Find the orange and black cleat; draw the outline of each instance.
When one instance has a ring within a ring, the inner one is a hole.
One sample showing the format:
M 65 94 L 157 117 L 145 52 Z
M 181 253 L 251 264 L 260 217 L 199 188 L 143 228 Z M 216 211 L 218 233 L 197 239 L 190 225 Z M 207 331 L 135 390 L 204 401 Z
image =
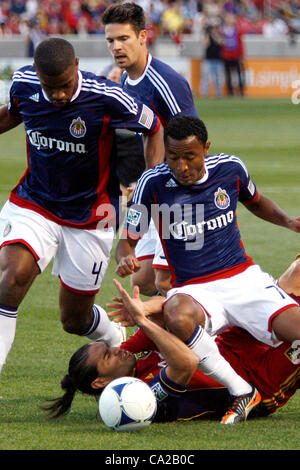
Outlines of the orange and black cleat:
M 233 397 L 233 401 L 231 406 L 223 417 L 220 423 L 223 424 L 237 424 L 235 423 L 246 421 L 248 415 L 252 409 L 258 405 L 261 401 L 261 396 L 259 392 L 253 387 L 251 392 L 247 394 Z

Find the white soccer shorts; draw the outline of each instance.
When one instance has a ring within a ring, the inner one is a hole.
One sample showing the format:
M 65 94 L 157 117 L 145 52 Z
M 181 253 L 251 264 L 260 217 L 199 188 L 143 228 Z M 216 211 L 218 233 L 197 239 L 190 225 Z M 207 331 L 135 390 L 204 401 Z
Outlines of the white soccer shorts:
M 279 288 L 271 275 L 262 271 L 259 265 L 252 265 L 243 272 L 232 277 L 199 284 L 191 284 L 184 286 L 170 289 L 167 294 L 167 303 L 170 298 L 176 294 L 181 294 L 190 296 L 198 303 L 199 303 L 205 312 L 206 318 L 205 330 L 212 336 L 216 335 L 230 326 L 237 326 L 246 330 L 253 336 L 260 341 L 272 346 L 278 346 L 280 343 L 277 339 L 272 331 L 271 323 L 273 318 L 278 314 L 290 307 L 298 306 L 293 299 L 286 294 L 283 290 Z
M 0 212 L 0 247 L 15 242 L 20 242 L 27 246 L 35 258 L 42 273 L 54 257 L 52 273 L 60 278 L 62 285 L 77 292 L 87 294 L 94 294 L 98 292 L 108 266 L 114 237 L 114 232 L 112 228 L 107 230 L 85 230 L 60 225 L 31 210 L 20 207 L 8 201 Z
M 163 248 L 160 238 L 158 238 L 156 242 L 155 252 L 154 257 L 152 263 L 152 267 L 156 269 L 165 269 L 165 270 L 169 269 L 168 261 L 167 261 Z
M 159 236 L 154 223 L 151 218 L 149 225 L 148 230 L 138 242 L 135 248 L 135 257 L 140 260 L 152 258 L 154 257 L 155 251 L 156 243 L 159 238 Z

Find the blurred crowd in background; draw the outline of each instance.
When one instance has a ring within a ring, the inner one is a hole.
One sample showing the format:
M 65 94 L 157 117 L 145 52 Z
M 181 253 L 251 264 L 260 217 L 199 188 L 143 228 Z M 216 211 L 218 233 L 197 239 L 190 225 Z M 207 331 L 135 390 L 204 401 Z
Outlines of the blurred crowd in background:
M 239 26 L 243 34 L 260 34 L 270 37 L 278 37 L 292 33 L 300 33 L 300 0 L 137 0 L 136 2 L 144 8 L 147 16 L 147 27 L 150 47 L 160 37 L 171 37 L 177 45 L 182 46 L 185 35 L 196 35 L 200 37 L 206 26 L 211 23 L 220 23 L 227 12 L 233 13 L 237 17 Z M 104 35 L 104 29 L 101 21 L 101 17 L 106 7 L 114 2 L 110 0 L 0 0 L 0 38 L 16 35 L 31 36 L 33 42 L 42 36 L 63 34 L 92 35 Z
M 273 39 L 286 37 L 290 44 L 297 43 L 297 36 L 300 32 L 300 0 L 135 0 L 143 8 L 146 14 L 148 35 L 148 45 L 150 49 L 162 37 L 171 38 L 180 50 L 185 49 L 185 41 L 188 36 L 198 39 L 203 48 L 201 91 L 202 96 L 207 96 L 212 82 L 214 86 L 215 97 L 222 97 L 225 82 L 226 94 L 244 96 L 245 81 L 244 72 L 244 56 L 243 35 L 254 34 Z M 112 3 L 121 2 L 112 0 L 0 0 L 0 39 L 19 35 L 23 37 L 27 47 L 27 56 L 32 57 L 36 45 L 44 38 L 50 35 L 73 34 L 83 38 L 104 36 L 104 29 L 101 19 L 104 10 Z M 4 71 L 0 76 L 3 81 L 3 76 Z

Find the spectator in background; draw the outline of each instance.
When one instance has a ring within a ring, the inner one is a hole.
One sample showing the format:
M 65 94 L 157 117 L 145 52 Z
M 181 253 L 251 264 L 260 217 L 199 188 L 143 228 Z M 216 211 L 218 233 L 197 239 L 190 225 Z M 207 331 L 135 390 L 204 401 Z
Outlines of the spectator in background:
M 236 15 L 229 13 L 225 13 L 224 18 L 224 24 L 222 28 L 223 43 L 222 48 L 222 56 L 224 64 L 226 85 L 227 92 L 228 96 L 234 96 L 234 83 L 233 79 L 237 74 L 239 92 L 240 96 L 244 96 L 244 84 L 243 61 L 244 54 L 243 49 L 242 35 L 238 25 Z
M 214 92 L 216 97 L 222 97 L 222 88 L 224 76 L 224 68 L 221 54 L 223 41 L 219 23 L 219 21 L 215 20 L 210 25 L 209 23 L 205 29 L 203 40 L 203 45 L 205 50 L 203 63 L 202 64 L 202 96 L 208 96 L 210 83 L 213 82 L 215 87 Z
M 274 39 L 281 38 L 285 36 L 289 33 L 289 28 L 287 24 L 283 19 L 278 17 L 274 17 L 270 15 L 271 16 L 268 16 L 263 26 L 262 32 L 264 37 Z
M 178 2 L 174 2 L 167 7 L 162 14 L 161 19 L 162 31 L 164 34 L 168 34 L 178 47 L 182 47 L 182 36 L 184 24 L 184 19 L 180 11 L 180 8 Z

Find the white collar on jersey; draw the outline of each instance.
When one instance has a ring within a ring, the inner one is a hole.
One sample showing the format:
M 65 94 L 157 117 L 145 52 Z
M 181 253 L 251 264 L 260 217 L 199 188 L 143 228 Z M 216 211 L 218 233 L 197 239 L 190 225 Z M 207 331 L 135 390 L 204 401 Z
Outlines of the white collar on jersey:
M 205 169 L 205 173 L 202 178 L 194 183 L 192 184 L 197 184 L 195 185 L 201 184 L 207 181 L 208 177 L 208 170 L 206 166 L 206 164 L 204 164 Z
M 138 85 L 140 81 L 142 81 L 147 72 L 147 71 L 152 60 L 152 56 L 149 52 L 148 55 L 147 63 L 142 75 L 138 78 L 134 80 L 132 78 L 131 80 L 129 76 L 128 75 L 125 81 L 125 83 L 127 83 L 132 86 Z
M 207 181 L 208 177 L 209 176 L 207 167 L 205 163 L 204 162 L 205 172 L 205 173 L 201 179 L 193 183 L 193 185 L 199 185 Z M 171 172 L 175 178 L 176 180 L 176 178 L 173 172 Z
M 78 79 L 77 88 L 70 101 L 71 102 L 75 100 L 78 96 L 81 90 L 82 82 L 82 74 L 80 70 L 78 70 Z M 45 99 L 46 99 L 49 103 L 50 101 L 42 87 L 42 92 Z

